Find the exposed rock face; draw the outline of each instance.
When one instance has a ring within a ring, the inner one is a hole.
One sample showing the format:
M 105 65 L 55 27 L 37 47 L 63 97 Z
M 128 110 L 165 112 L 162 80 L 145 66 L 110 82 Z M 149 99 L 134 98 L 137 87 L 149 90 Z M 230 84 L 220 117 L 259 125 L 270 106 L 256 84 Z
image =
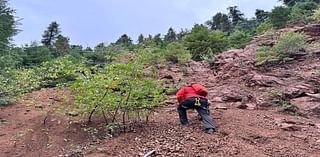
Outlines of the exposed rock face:
M 255 66 L 256 51 L 259 45 L 272 45 L 277 39 L 276 35 L 268 37 L 264 36 L 256 38 L 250 45 L 243 49 L 236 49 L 227 51 L 217 55 L 214 61 L 211 65 L 203 62 L 196 62 L 192 61 L 183 66 L 171 65 L 169 69 L 162 69 L 160 73 L 160 78 L 172 80 L 174 87 L 181 87 L 185 85 L 189 82 L 201 82 L 209 88 L 209 98 L 216 107 L 222 106 L 228 108 L 233 107 L 241 109 L 264 109 L 275 106 L 275 102 L 283 101 L 299 108 L 299 112 L 316 116 L 320 116 L 320 84 L 320 48 L 307 48 L 306 50 L 293 54 L 294 60 L 286 64 L 266 66 Z M 283 32 L 293 31 L 298 32 L 304 31 L 314 40 L 320 36 L 320 24 L 314 24 L 305 26 L 297 26 L 290 28 L 283 29 L 275 33 L 279 35 Z M 280 94 L 276 101 L 272 98 L 275 93 Z

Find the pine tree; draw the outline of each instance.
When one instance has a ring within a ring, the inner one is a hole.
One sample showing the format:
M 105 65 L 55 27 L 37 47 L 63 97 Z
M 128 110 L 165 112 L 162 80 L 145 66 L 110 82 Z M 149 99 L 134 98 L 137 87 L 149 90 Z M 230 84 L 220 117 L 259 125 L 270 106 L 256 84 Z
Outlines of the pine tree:
M 70 48 L 69 40 L 71 40 L 67 37 L 65 37 L 61 35 L 58 35 L 56 42 L 55 41 L 54 45 L 56 49 L 57 54 L 61 56 L 62 55 L 64 55 L 68 53 Z
M 169 42 L 173 42 L 177 41 L 177 36 L 174 30 L 172 30 L 174 29 L 170 27 L 168 30 L 167 34 L 164 36 L 164 41 Z
M 229 18 L 231 18 L 233 26 L 235 26 L 239 23 L 244 20 L 244 15 L 238 8 L 238 6 L 232 6 L 226 9 L 230 10 L 229 11 Z
M 144 42 L 144 38 L 143 34 L 140 34 L 138 38 L 138 44 L 142 44 Z
M 50 23 L 47 29 L 46 31 L 45 29 L 43 36 L 42 34 L 43 39 L 41 41 L 42 44 L 46 46 L 53 46 L 57 38 L 60 34 L 61 32 L 59 26 L 59 24 L 58 23 L 54 21 L 55 22 Z
M 132 41 L 130 37 L 126 34 L 123 34 L 116 42 L 115 44 L 124 46 L 128 46 L 132 45 Z
M 8 1 L 6 0 L 0 0 L 0 51 L 6 48 L 10 42 L 11 38 L 12 37 L 17 34 L 19 30 L 16 28 L 19 23 L 17 22 L 19 21 L 15 21 L 15 16 L 14 18 L 15 11 L 9 7 L 8 6 Z
M 212 31 L 213 30 L 220 30 L 224 32 L 230 32 L 231 30 L 231 22 L 228 17 L 228 15 L 221 13 L 217 13 L 216 15 L 212 17 L 212 19 L 206 22 L 206 23 Z
M 256 19 L 258 23 L 262 23 L 266 21 L 269 17 L 269 15 L 270 13 L 260 9 L 256 9 L 255 15 L 256 17 Z

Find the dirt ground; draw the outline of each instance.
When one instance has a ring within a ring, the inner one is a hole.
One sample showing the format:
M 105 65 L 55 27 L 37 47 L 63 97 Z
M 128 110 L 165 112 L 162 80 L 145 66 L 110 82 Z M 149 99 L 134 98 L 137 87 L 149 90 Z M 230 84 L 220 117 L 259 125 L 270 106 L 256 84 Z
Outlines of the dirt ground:
M 152 119 L 149 123 L 128 133 L 121 134 L 112 138 L 105 138 L 99 131 L 95 133 L 84 130 L 91 127 L 83 125 L 84 123 L 69 124 L 66 116 L 53 115 L 49 115 L 46 120 L 46 124 L 43 123 L 46 116 L 44 113 L 45 108 L 63 104 L 63 95 L 68 95 L 68 90 L 46 89 L 26 95 L 21 103 L 7 107 L 2 107 L 0 117 L 4 120 L 0 126 L 0 156 L 5 157 L 16 157 L 77 156 L 100 157 L 109 156 L 142 156 L 150 151 L 155 150 L 154 156 L 238 156 L 245 157 L 250 156 L 269 157 L 315 157 L 320 156 L 320 121 L 316 118 L 307 118 L 296 116 L 292 116 L 272 110 L 244 110 L 236 108 L 218 109 L 212 104 L 211 111 L 217 126 L 217 132 L 212 135 L 205 134 L 202 130 L 202 124 L 197 118 L 196 111 L 190 110 L 188 114 L 190 121 L 190 126 L 184 128 L 179 125 L 175 105 L 169 105 L 162 108 L 153 114 Z M 43 110 L 40 106 L 28 105 L 30 103 L 37 104 L 42 104 Z

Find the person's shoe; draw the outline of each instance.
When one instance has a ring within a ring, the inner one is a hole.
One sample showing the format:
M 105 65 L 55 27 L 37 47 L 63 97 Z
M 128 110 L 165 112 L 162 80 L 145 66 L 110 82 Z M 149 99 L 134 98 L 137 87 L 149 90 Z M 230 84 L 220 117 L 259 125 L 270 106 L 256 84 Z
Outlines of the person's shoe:
M 215 131 L 215 129 L 211 128 L 210 129 L 206 129 L 205 133 L 206 132 L 208 134 L 213 134 Z
M 184 123 L 186 124 L 181 124 L 182 127 L 185 128 L 189 126 L 189 123 Z

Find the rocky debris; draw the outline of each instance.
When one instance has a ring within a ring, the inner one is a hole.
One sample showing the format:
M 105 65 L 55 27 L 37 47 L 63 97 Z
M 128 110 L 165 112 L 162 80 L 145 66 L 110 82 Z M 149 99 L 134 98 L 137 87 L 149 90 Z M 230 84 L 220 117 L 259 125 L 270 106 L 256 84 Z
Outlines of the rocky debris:
M 294 31 L 299 32 L 304 32 L 308 35 L 310 36 L 309 41 L 313 41 L 318 40 L 320 39 L 319 36 L 320 38 L 320 24 L 311 24 L 304 26 L 299 28 L 299 27 Z
M 300 131 L 303 129 L 301 127 L 293 124 L 289 124 L 285 123 L 281 125 L 281 129 L 285 130 L 286 131 Z
M 236 104 L 236 107 L 240 109 L 246 109 L 253 110 L 257 108 L 255 104 L 253 103 L 239 103 L 241 104 Z
M 234 93 L 229 93 L 225 95 L 222 97 L 222 100 L 225 102 L 241 102 L 243 97 L 243 96 L 232 94 Z
M 268 87 L 273 87 L 278 85 L 282 85 L 284 84 L 282 80 L 276 77 L 272 76 L 268 76 L 260 74 L 251 74 L 253 75 L 248 75 L 248 76 L 245 82 L 246 86 L 251 87 L 255 86 Z
M 303 90 L 296 87 L 288 87 L 290 88 L 286 88 L 284 92 L 284 97 L 287 99 L 292 99 L 301 97 L 306 96 L 305 90 L 304 92 Z
M 297 107 L 298 107 L 299 111 L 305 114 L 316 115 L 314 116 L 320 117 L 320 105 L 319 101 L 317 101 L 311 97 L 299 97 L 301 98 L 292 99 L 290 102 Z

